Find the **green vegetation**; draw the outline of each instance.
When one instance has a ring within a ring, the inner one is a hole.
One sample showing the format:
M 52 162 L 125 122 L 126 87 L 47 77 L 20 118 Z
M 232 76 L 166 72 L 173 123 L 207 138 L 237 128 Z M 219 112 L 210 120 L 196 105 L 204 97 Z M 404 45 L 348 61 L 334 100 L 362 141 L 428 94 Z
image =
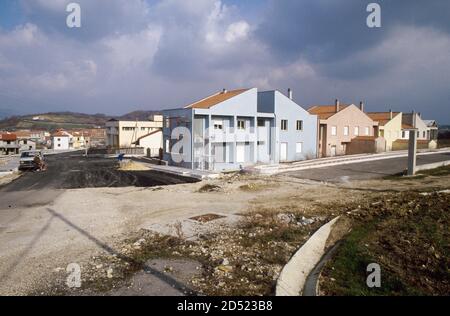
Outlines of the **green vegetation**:
M 447 295 L 450 290 L 450 234 L 448 228 L 450 224 L 450 194 L 435 194 L 424 196 L 419 194 L 405 193 L 386 199 L 380 206 L 361 210 L 356 217 L 353 231 L 344 239 L 335 256 L 325 267 L 321 284 L 321 288 L 327 295 L 348 296 L 364 295 L 368 296 L 401 295 Z M 369 289 L 366 284 L 367 273 L 366 268 L 371 263 L 378 263 L 381 267 L 381 274 L 382 284 L 381 288 Z

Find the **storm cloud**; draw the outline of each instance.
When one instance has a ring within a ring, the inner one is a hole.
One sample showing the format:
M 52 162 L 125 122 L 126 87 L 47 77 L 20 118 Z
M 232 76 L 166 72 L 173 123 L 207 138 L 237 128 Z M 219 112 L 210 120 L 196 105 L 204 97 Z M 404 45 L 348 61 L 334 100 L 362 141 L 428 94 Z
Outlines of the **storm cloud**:
M 370 29 L 366 24 L 368 0 L 265 0 L 248 2 L 203 0 L 79 0 L 82 10 L 82 28 L 67 29 L 65 7 L 71 0 L 21 0 L 20 5 L 21 16 L 13 27 L 3 25 L 0 11 L 0 109 L 15 109 L 17 113 L 67 110 L 94 113 L 119 114 L 138 109 L 151 110 L 179 107 L 223 88 L 256 87 L 263 89 L 294 89 L 295 100 L 306 107 L 312 104 L 329 103 L 336 98 L 355 103 L 364 100 L 370 110 L 395 109 L 401 111 L 419 110 L 426 117 L 450 123 L 450 2 L 443 0 L 422 1 L 418 0 L 400 0 L 378 1 L 382 9 L 382 28 Z

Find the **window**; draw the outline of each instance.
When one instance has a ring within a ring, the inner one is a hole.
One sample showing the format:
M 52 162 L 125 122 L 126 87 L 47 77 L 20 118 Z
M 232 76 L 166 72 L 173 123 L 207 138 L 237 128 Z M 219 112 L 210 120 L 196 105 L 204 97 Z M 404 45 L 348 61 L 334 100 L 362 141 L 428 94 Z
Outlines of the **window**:
M 420 132 L 418 130 L 417 134 L 417 138 L 421 137 L 420 136 Z
M 349 126 L 344 126 L 344 136 L 349 136 Z
M 296 142 L 296 153 L 298 154 L 302 153 L 303 142 L 302 144 L 302 142 L 298 142 L 297 144 Z
M 61 147 L 61 144 L 58 144 L 58 147 Z
M 426 132 L 424 130 L 423 134 L 423 138 L 426 138 Z
M 258 120 L 257 125 L 258 123 L 258 127 L 265 127 L 265 121 L 263 120 Z
M 369 136 L 370 130 L 369 132 L 369 127 L 365 127 L 365 135 L 368 136 Z
M 402 131 L 402 138 L 406 138 L 406 134 L 405 131 Z
M 223 128 L 223 121 L 219 120 L 215 120 L 214 123 L 214 129 L 217 130 L 222 130 Z
M 288 130 L 288 121 L 286 120 L 282 120 L 281 123 L 281 130 L 286 131 Z
M 245 130 L 246 126 L 245 128 L 246 123 L 245 125 L 245 120 L 238 120 L 237 125 L 238 123 L 238 129 L 241 130 Z
M 170 140 L 168 139 L 166 139 L 166 142 L 165 147 L 166 153 L 170 153 Z
M 337 127 L 336 126 L 332 126 L 331 129 L 331 134 L 332 136 L 336 136 L 337 134 Z
M 359 136 L 359 127 L 355 127 L 354 130 L 354 134 L 355 136 Z
M 60 142 L 61 140 L 62 139 L 58 138 L 57 141 Z
M 25 146 L 27 144 L 27 140 L 24 140 L 23 144 L 24 143 Z
M 297 123 L 297 131 L 302 131 L 303 129 L 303 122 L 302 120 L 298 120 Z

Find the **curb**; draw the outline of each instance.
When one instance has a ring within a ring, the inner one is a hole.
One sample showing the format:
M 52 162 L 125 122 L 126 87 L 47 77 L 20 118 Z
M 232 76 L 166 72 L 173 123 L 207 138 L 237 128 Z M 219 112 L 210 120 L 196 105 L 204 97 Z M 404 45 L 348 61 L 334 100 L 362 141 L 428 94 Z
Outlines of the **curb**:
M 277 281 L 276 290 L 276 296 L 301 296 L 308 276 L 321 260 L 325 252 L 325 246 L 331 232 L 332 226 L 337 222 L 340 217 L 336 217 L 336 218 L 324 225 L 315 233 L 311 237 L 295 254 L 283 269 Z

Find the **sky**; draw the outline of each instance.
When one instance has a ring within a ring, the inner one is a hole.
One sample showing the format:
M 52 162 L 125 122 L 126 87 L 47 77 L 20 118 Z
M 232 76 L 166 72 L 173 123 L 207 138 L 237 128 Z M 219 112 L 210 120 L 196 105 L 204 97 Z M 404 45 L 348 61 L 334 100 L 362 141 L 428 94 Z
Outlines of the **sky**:
M 224 88 L 228 89 L 256 87 L 261 90 L 277 89 L 283 92 L 293 88 L 295 101 L 307 109 L 310 105 L 331 104 L 338 98 L 343 104 L 364 101 L 368 111 L 385 111 L 420 112 L 425 119 L 436 119 L 441 123 L 450 124 L 450 0 L 440 0 L 227 0 L 1 0 L 0 5 L 0 112 L 10 111 L 19 114 L 64 111 L 118 115 L 137 110 L 157 110 L 182 107 Z M 68 28 L 66 6 L 71 2 L 78 2 L 81 8 L 81 28 Z M 377 2 L 381 8 L 381 28 L 367 28 L 367 4 Z

